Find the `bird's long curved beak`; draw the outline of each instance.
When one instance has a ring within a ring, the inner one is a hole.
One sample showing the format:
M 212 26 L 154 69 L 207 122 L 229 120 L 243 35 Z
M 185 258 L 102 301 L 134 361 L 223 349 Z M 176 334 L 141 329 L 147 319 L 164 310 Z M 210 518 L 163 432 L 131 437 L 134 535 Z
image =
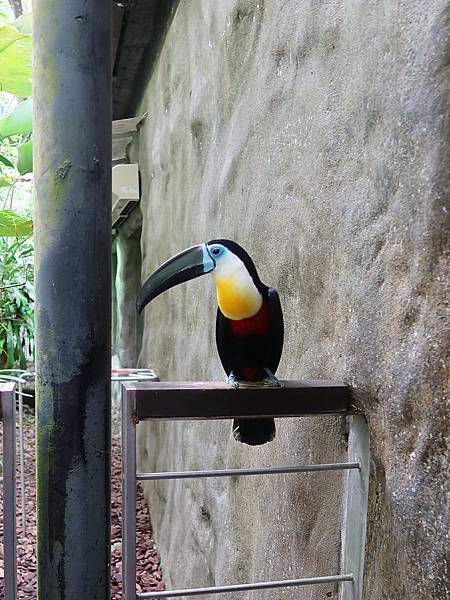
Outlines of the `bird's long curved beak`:
M 215 268 L 215 262 L 209 254 L 206 244 L 201 244 L 189 248 L 181 252 L 170 259 L 163 264 L 155 271 L 150 275 L 143 285 L 139 293 L 136 304 L 137 310 L 140 314 L 148 303 L 163 292 L 176 285 L 200 276 L 211 271 Z

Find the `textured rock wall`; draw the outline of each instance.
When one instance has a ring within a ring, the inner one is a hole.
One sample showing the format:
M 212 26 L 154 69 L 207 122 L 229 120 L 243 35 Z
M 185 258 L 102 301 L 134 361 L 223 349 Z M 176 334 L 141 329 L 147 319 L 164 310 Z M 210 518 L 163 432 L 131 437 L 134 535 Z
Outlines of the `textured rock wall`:
M 284 308 L 287 333 L 284 356 L 278 373 L 282 378 L 333 378 L 350 384 L 369 421 L 373 463 L 364 597 L 371 600 L 444 599 L 445 499 L 445 395 L 444 230 L 448 176 L 448 134 L 444 110 L 448 81 L 446 0 L 386 0 L 305 2 L 252 0 L 181 1 L 138 111 L 150 113 L 133 149 L 140 162 L 143 194 L 142 278 L 180 249 L 221 235 L 242 243 L 254 258 L 263 281 L 279 289 Z M 340 475 L 306 475 L 269 479 L 165 483 L 146 487 L 167 580 L 171 587 L 332 573 L 339 570 Z M 140 425 L 140 464 L 146 469 L 177 469 L 341 460 L 346 456 L 342 421 L 329 417 L 279 423 L 276 441 L 256 451 L 232 442 L 229 423 Z M 215 304 L 212 282 L 206 277 L 171 290 L 146 309 L 141 366 L 153 366 L 164 380 L 223 378 L 213 340 Z M 253 594 L 239 597 L 317 599 L 336 589 L 329 586 Z

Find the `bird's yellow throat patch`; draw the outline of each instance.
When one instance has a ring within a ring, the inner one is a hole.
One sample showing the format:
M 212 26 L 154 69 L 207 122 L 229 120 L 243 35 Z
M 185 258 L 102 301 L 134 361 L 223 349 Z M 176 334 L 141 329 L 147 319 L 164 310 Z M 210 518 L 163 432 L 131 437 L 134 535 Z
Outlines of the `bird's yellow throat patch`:
M 262 303 L 262 297 L 253 282 L 250 276 L 244 277 L 238 275 L 242 274 L 236 274 L 236 276 L 221 277 L 217 275 L 214 277 L 216 285 L 218 305 L 225 317 L 234 320 L 239 320 L 253 316 L 260 310 Z

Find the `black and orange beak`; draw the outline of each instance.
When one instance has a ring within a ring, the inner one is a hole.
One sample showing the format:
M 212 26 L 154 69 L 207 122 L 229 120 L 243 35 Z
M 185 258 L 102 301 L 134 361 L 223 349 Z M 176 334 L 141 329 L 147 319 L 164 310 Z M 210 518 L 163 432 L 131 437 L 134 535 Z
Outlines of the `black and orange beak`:
M 168 260 L 149 276 L 143 285 L 139 293 L 136 303 L 137 310 L 140 314 L 147 304 L 163 292 L 179 284 L 205 274 L 211 271 L 216 267 L 215 262 L 208 251 L 206 244 L 201 244 L 189 248 L 181 252 Z

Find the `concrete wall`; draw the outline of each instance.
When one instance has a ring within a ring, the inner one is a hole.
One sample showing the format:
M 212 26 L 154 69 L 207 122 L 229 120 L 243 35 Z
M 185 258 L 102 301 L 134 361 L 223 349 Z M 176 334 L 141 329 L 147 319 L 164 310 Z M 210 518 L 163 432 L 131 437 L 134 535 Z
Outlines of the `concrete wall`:
M 149 114 L 132 151 L 140 163 L 143 193 L 142 278 L 181 248 L 219 236 L 232 238 L 245 246 L 254 259 L 263 281 L 279 289 L 285 314 L 286 344 L 278 375 L 283 378 L 333 378 L 352 385 L 358 405 L 366 412 L 371 431 L 373 467 L 370 500 L 365 599 L 444 599 L 445 499 L 445 417 L 444 224 L 447 214 L 444 204 L 448 180 L 448 139 L 444 111 L 448 80 L 448 22 L 445 17 L 446 0 L 343 0 L 307 1 L 193 0 L 181 1 L 139 108 Z M 170 483 L 147 486 L 156 537 L 169 587 L 333 573 L 338 572 L 341 475 L 307 475 L 268 479 Z M 175 469 L 331 461 L 345 458 L 343 423 L 329 417 L 279 423 L 276 441 L 258 450 L 233 443 L 229 423 L 140 425 L 140 465 L 146 469 Z M 215 301 L 212 282 L 206 277 L 167 292 L 147 307 L 140 365 L 154 367 L 164 380 L 222 379 L 223 375 L 214 344 Z M 247 594 L 240 598 L 322 599 L 336 588 L 329 587 Z

